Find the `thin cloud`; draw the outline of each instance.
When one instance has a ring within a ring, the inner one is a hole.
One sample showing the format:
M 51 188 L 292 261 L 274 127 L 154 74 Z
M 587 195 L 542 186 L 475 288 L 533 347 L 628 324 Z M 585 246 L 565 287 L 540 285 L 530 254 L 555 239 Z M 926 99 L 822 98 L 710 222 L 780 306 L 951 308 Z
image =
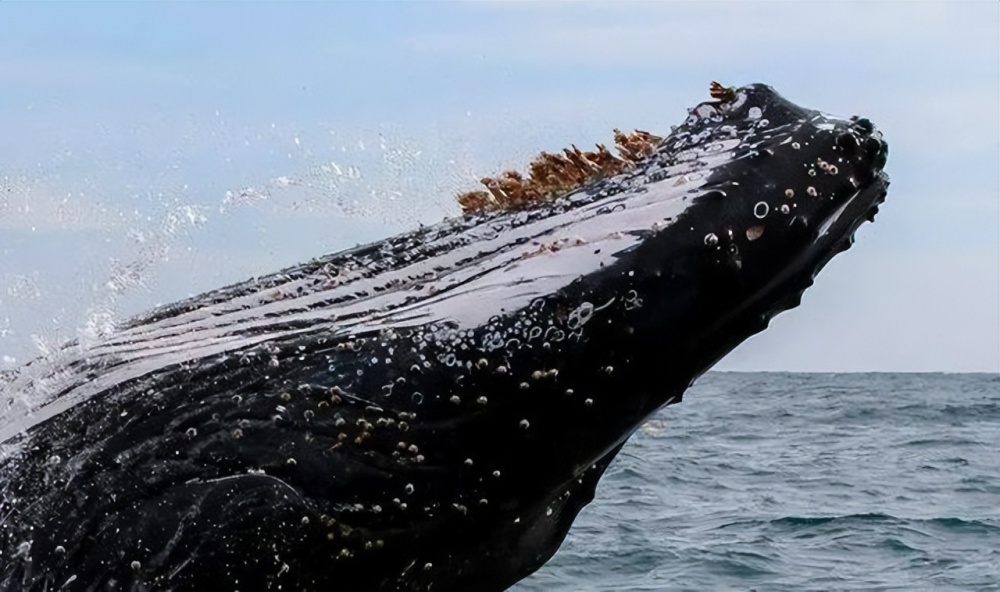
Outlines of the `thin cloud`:
M 405 43 L 416 51 L 475 57 L 486 54 L 508 61 L 539 65 L 632 68 L 740 68 L 812 60 L 814 69 L 824 70 L 842 63 L 865 69 L 864 57 L 876 61 L 884 55 L 908 55 L 912 49 L 922 54 L 932 44 L 935 52 L 958 54 L 995 51 L 996 6 L 950 6 L 946 3 L 728 3 L 723 6 L 716 3 L 560 3 L 557 10 L 552 4 L 499 2 L 485 4 L 478 9 L 498 11 L 509 18 L 486 30 L 469 30 L 410 36 Z M 815 60 L 817 56 L 831 59 L 827 62 Z M 977 11 L 983 18 L 970 16 Z

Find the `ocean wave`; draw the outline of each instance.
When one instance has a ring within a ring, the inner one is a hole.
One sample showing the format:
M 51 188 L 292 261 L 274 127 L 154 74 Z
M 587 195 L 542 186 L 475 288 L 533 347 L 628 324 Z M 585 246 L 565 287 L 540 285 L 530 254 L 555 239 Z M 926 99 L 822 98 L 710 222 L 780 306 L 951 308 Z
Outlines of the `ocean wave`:
M 766 520 L 757 519 L 728 522 L 717 527 L 719 529 L 771 527 L 777 529 L 794 531 L 822 526 L 857 526 L 863 524 L 875 525 L 906 526 L 922 525 L 957 531 L 987 533 L 1000 533 L 1000 521 L 985 519 L 966 519 L 954 517 L 914 518 L 903 518 L 881 513 L 863 513 L 834 516 L 787 516 Z

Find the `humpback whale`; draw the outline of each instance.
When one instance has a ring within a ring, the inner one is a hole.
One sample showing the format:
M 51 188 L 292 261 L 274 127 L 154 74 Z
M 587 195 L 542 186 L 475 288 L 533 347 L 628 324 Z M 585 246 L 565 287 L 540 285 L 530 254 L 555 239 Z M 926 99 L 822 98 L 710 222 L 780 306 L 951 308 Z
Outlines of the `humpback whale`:
M 465 198 L 466 215 L 152 310 L 93 342 L 71 344 L 0 381 L 0 591 L 206 590 L 499 591 L 532 573 L 554 554 L 604 472 L 631 434 L 654 412 L 678 401 L 691 383 L 740 342 L 765 328 L 774 315 L 795 306 L 824 264 L 852 244 L 855 230 L 873 216 L 887 193 L 886 142 L 867 118 L 841 119 L 793 104 L 765 85 L 713 89 L 713 100 L 700 104 L 667 137 L 642 136 L 649 147 L 631 161 L 539 199 L 500 204 L 501 187 Z

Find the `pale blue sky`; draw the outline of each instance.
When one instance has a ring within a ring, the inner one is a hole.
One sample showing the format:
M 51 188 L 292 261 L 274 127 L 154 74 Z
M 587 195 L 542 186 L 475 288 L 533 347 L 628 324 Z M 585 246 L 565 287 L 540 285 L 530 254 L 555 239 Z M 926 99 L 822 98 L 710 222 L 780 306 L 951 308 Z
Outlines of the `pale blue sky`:
M 875 224 L 862 227 L 856 248 L 834 260 L 796 308 L 722 362 L 720 368 L 751 370 L 1000 371 L 1000 5 L 994 2 L 771 3 L 456 3 L 157 3 L 2 3 L 0 14 L 0 366 L 29 359 L 45 347 L 110 314 L 121 315 L 457 213 L 450 195 L 504 166 L 523 166 L 537 150 L 609 141 L 612 127 L 666 131 L 707 95 L 707 82 L 767 82 L 796 102 L 841 115 L 863 114 L 880 126 L 890 144 L 890 195 Z M 248 199 L 225 199 L 251 187 Z

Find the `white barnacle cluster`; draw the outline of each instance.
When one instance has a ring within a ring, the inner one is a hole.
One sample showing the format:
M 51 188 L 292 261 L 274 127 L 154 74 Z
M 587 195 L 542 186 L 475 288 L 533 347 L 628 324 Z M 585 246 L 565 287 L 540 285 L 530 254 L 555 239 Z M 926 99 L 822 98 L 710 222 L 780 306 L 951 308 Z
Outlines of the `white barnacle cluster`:
M 791 201 L 791 204 L 787 203 L 782 203 L 778 208 L 778 210 L 781 214 L 786 215 L 790 213 L 792 208 L 796 207 L 795 203 Z M 790 188 L 786 188 L 784 191 L 784 195 L 786 199 L 791 200 L 795 199 L 795 193 L 794 189 Z
M 593 317 L 595 309 L 593 304 L 590 302 L 583 302 L 570 313 L 567 322 L 568 327 L 575 330 L 585 325 Z
M 817 166 L 824 172 L 830 175 L 836 175 L 840 172 L 837 166 L 819 157 L 817 160 Z

